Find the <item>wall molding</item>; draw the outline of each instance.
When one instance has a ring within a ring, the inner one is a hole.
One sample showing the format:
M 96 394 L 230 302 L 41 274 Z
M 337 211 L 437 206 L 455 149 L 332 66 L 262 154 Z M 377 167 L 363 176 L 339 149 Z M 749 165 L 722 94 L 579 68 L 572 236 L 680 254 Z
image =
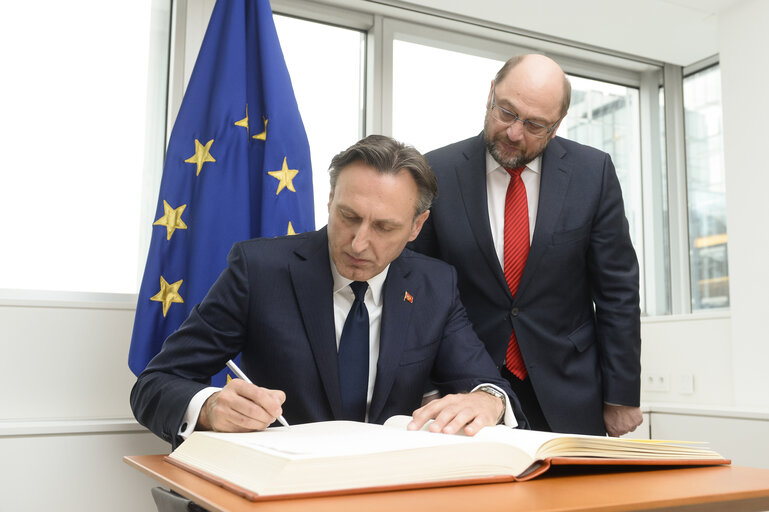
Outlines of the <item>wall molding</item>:
M 35 420 L 0 420 L 0 438 L 11 437 L 49 436 L 68 435 L 81 435 L 125 433 L 143 433 L 149 431 L 132 418 L 110 418 L 108 419 L 57 419 Z
M 37 420 L 0 420 L 0 438 L 41 436 L 82 435 L 125 433 L 150 433 L 133 418 L 109 418 L 107 419 L 59 419 Z M 690 416 L 769 421 L 769 410 L 753 409 L 733 407 L 714 406 L 667 403 L 642 403 L 641 407 L 643 412 L 649 414 L 669 414 Z
M 109 293 L 68 291 L 42 290 L 0 289 L 0 307 L 31 307 L 67 309 L 104 309 L 135 310 L 138 297 L 138 294 Z

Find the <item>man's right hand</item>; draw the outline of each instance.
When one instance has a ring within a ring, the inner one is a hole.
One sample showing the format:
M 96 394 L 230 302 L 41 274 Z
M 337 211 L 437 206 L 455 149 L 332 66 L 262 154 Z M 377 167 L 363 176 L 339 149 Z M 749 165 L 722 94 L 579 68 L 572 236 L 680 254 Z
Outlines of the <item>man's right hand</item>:
M 273 423 L 282 413 L 282 405 L 286 397 L 283 391 L 264 388 L 248 383 L 241 379 L 232 379 L 222 390 L 213 394 L 204 402 L 197 423 L 196 429 L 203 430 L 211 430 L 223 432 L 243 432 L 263 430 Z

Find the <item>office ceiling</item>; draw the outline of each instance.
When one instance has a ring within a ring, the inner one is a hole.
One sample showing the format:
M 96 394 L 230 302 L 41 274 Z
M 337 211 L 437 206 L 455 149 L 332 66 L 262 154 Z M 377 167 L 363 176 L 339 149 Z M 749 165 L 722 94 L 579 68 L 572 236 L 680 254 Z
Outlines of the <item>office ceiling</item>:
M 414 0 L 402 2 L 420 5 L 436 11 L 448 11 L 465 17 L 486 20 L 585 44 L 660 61 L 686 66 L 718 53 L 718 14 L 748 0 L 545 0 L 540 2 L 517 0 L 478 0 L 471 2 L 464 0 Z

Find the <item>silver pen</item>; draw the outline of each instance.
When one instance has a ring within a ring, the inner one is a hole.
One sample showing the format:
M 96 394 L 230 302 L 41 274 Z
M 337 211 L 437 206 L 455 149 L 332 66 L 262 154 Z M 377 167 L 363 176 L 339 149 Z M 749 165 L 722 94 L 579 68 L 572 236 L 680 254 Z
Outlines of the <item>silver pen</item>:
M 248 383 L 253 384 L 253 383 L 237 365 L 230 359 L 226 364 L 228 368 L 240 378 Z M 283 426 L 288 427 L 290 426 L 285 419 L 281 414 L 277 419 Z

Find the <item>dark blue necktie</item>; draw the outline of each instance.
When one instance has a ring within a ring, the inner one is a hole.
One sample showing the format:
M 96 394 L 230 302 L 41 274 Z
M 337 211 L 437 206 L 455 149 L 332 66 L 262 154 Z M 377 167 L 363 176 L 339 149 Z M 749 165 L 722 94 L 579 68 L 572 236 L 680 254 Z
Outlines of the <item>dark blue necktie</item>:
M 338 356 L 341 396 L 342 394 L 343 419 L 361 421 L 365 420 L 368 385 L 369 355 L 369 316 L 363 299 L 369 283 L 355 281 L 350 284 L 354 294 L 355 298 L 347 317 L 341 335 Z

